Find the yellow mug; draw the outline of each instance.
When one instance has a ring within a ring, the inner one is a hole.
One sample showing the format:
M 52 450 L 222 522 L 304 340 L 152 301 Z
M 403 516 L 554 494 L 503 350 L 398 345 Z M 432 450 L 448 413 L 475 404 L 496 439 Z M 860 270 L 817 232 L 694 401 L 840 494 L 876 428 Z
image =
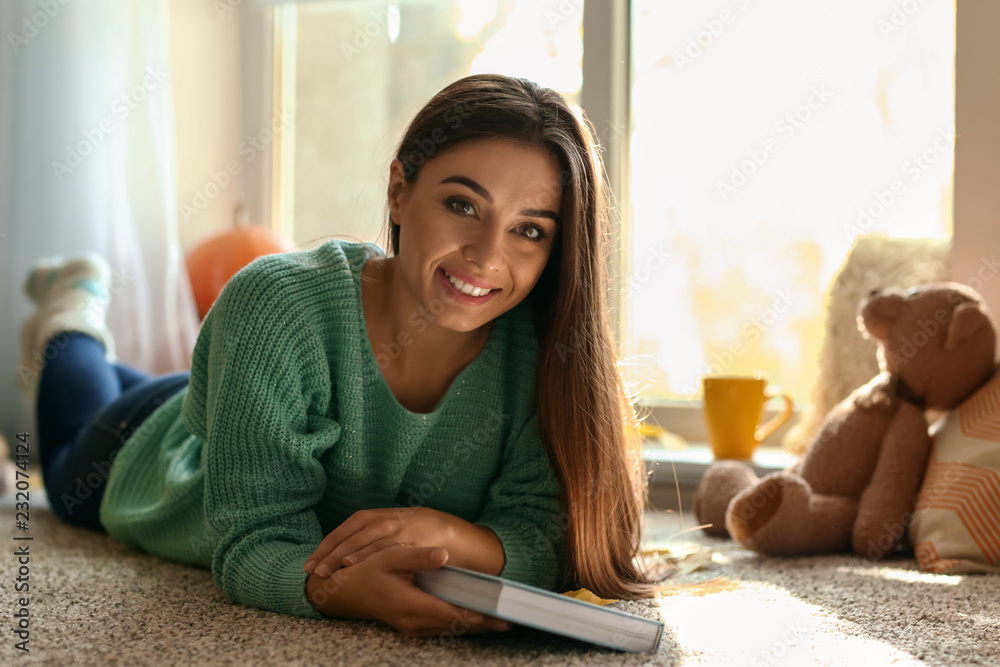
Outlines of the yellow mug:
M 757 376 L 716 375 L 703 377 L 704 411 L 711 448 L 716 459 L 752 459 L 753 449 L 789 419 L 795 406 L 791 397 L 776 387 L 769 387 L 765 378 Z M 782 411 L 764 425 L 759 426 L 765 402 L 772 398 L 782 398 L 785 404 Z

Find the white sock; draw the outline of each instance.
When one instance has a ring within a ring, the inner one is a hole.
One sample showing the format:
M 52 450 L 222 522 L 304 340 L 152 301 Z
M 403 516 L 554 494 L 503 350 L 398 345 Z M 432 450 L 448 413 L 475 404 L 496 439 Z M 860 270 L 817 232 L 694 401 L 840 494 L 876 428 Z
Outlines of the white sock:
M 24 291 L 38 306 L 38 311 L 24 322 L 21 331 L 22 360 L 18 370 L 21 385 L 32 401 L 37 392 L 37 384 L 44 362 L 43 354 L 49 341 L 60 333 L 74 331 L 90 335 L 103 344 L 109 361 L 116 361 L 114 340 L 106 325 L 106 316 L 110 300 L 109 288 L 111 273 L 108 264 L 100 255 L 90 253 L 67 261 L 56 258 L 49 258 L 39 261 L 29 273 L 24 285 Z

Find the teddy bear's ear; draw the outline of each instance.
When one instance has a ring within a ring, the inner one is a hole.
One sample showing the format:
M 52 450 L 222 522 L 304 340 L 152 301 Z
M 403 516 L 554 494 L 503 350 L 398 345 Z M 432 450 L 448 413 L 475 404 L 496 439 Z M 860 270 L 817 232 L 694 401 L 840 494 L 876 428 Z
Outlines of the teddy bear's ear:
M 982 327 L 991 325 L 988 319 L 978 304 L 971 302 L 965 302 L 956 307 L 952 314 L 944 345 L 945 350 L 953 350 L 963 343 L 969 340 L 979 332 Z
M 899 315 L 905 297 L 897 291 L 873 291 L 871 295 L 862 302 L 859 308 L 858 321 L 858 326 L 864 336 L 870 339 L 885 340 L 890 326 Z

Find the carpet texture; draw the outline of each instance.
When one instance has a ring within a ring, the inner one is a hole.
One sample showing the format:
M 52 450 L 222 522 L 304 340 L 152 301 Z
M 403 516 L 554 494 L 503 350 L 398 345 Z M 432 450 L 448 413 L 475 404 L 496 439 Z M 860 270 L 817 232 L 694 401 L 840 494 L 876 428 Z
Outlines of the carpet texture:
M 29 531 L 16 530 L 12 497 L 6 496 L 0 506 L 5 555 L 0 560 L 0 581 L 5 617 L 0 663 L 98 665 L 230 664 L 353 665 L 752 665 L 1000 665 L 1000 577 L 988 575 L 947 576 L 919 573 L 913 560 L 901 558 L 875 564 L 844 555 L 785 559 L 765 558 L 695 532 L 672 538 L 682 527 L 675 514 L 649 514 L 647 543 L 675 548 L 695 543 L 713 551 L 712 559 L 704 568 L 672 578 L 675 585 L 726 577 L 729 587 L 687 587 L 656 600 L 616 603 L 613 608 L 665 621 L 667 629 L 657 654 L 624 654 L 521 627 L 503 634 L 442 640 L 411 639 L 375 622 L 298 619 L 233 604 L 215 587 L 209 571 L 165 561 L 119 544 L 104 535 L 65 525 L 39 501 L 40 492 L 33 492 Z M 19 608 L 17 547 L 30 544 L 29 653 L 17 650 L 13 613 Z M 34 537 L 31 541 L 14 541 L 14 535 Z

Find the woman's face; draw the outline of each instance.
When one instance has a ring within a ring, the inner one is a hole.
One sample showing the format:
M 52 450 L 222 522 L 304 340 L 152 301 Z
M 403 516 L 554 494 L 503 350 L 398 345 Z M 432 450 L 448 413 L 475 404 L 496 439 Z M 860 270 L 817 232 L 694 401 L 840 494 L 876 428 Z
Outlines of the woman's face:
M 424 316 L 440 326 L 465 333 L 477 329 L 520 303 L 536 284 L 550 256 L 557 232 L 562 194 L 558 161 L 552 154 L 536 147 L 496 137 L 467 141 L 430 158 L 422 167 L 413 183 L 403 180 L 403 166 L 397 159 L 392 162 L 389 187 L 390 215 L 399 228 L 398 267 L 405 283 Z

